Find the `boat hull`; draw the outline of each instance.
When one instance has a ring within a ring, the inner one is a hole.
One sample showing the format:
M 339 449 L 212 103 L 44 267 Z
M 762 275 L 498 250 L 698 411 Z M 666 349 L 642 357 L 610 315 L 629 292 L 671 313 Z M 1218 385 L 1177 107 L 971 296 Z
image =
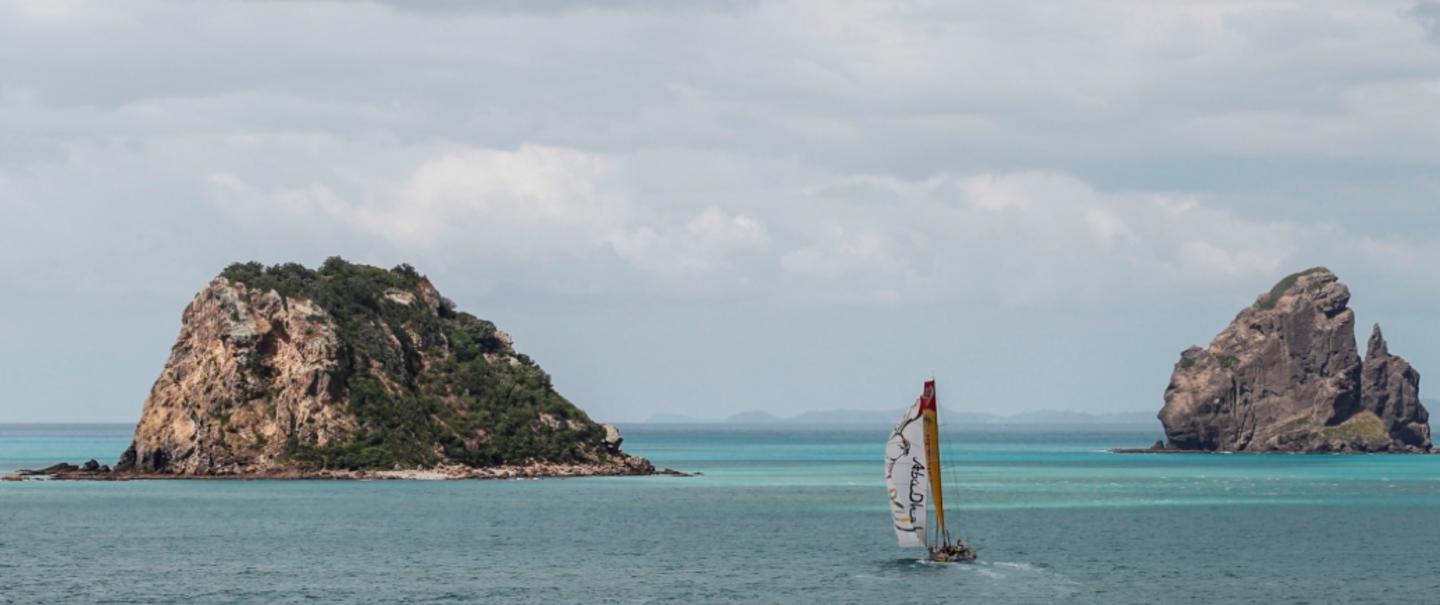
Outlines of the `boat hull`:
M 978 552 L 972 547 L 962 542 L 957 544 L 947 545 L 946 547 L 934 550 L 930 552 L 930 560 L 933 562 L 946 563 L 969 562 L 974 561 L 978 559 Z

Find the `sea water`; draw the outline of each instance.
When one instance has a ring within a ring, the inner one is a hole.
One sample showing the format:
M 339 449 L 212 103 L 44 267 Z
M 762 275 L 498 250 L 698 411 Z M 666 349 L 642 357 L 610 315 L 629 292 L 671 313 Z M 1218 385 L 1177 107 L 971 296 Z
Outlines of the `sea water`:
M 933 565 L 894 545 L 883 481 L 884 428 L 821 429 L 625 426 L 626 450 L 696 476 L 508 481 L 268 481 L 0 482 L 0 602 L 766 602 L 859 603 L 933 602 L 1062 603 L 1252 602 L 1269 603 L 1440 603 L 1440 455 L 1145 455 L 1108 453 L 1111 447 L 1145 447 L 1158 436 L 1153 427 L 992 427 L 946 431 L 946 500 L 953 528 L 981 550 L 978 564 Z M 128 443 L 129 426 L 0 426 L 0 471 L 94 458 L 111 464 Z

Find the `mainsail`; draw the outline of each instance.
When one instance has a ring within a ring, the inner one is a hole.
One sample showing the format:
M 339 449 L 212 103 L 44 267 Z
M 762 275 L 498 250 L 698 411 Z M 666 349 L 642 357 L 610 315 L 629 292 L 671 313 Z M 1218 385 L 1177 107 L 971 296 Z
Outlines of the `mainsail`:
M 927 507 L 931 491 L 931 469 L 927 453 L 923 404 L 926 400 L 923 396 L 906 413 L 894 429 L 886 447 L 887 472 L 886 477 L 894 526 L 900 547 L 925 547 L 929 544 L 926 529 L 928 511 Z M 933 393 L 933 383 L 927 386 L 926 393 Z

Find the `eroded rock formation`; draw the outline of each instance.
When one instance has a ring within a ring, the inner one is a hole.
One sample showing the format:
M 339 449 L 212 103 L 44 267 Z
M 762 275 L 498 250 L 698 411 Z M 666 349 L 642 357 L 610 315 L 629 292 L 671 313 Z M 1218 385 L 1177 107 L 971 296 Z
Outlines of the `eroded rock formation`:
M 1314 268 L 1285 278 L 1246 309 L 1205 348 L 1193 347 L 1182 353 L 1165 394 L 1165 405 L 1159 415 L 1171 449 L 1221 451 L 1427 451 L 1430 447 L 1428 415 L 1418 399 L 1418 374 L 1403 359 L 1390 355 L 1377 326 L 1366 360 L 1362 361 L 1356 349 L 1354 312 L 1348 308 L 1350 290 L 1328 269 Z

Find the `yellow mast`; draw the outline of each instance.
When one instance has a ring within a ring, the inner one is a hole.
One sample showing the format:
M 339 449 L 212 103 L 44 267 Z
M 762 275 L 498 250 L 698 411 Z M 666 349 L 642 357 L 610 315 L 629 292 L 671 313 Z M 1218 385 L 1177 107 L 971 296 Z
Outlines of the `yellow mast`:
M 940 461 L 940 452 L 936 397 L 935 390 L 935 381 L 926 381 L 922 398 L 921 407 L 923 415 L 923 426 L 925 441 L 927 466 L 929 470 L 931 497 L 935 507 L 938 528 L 937 535 L 942 541 L 942 546 L 949 544 L 948 531 L 945 524 L 945 519 Z

